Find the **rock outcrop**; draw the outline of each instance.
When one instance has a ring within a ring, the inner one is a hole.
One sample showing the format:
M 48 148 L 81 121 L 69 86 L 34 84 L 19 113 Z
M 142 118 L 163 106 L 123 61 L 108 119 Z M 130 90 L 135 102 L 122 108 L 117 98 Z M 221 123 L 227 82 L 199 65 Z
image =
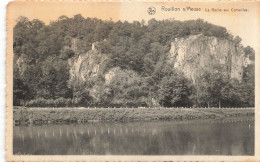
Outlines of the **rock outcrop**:
M 203 71 L 207 70 L 211 71 L 217 69 L 214 69 L 214 64 L 220 66 L 224 69 L 223 73 L 227 75 L 231 78 L 234 78 L 240 80 L 242 79 L 243 69 L 246 66 L 251 63 L 249 59 L 245 54 L 242 45 L 239 45 L 232 41 L 225 39 L 218 38 L 214 37 L 209 37 L 201 35 L 192 35 L 192 36 L 180 38 L 176 38 L 171 44 L 171 48 L 169 54 L 169 58 L 168 62 L 173 63 L 174 67 L 184 72 L 185 76 L 195 81 L 197 76 L 201 74 Z
M 101 68 L 102 68 L 102 65 L 104 65 L 108 58 L 107 56 L 101 53 L 93 47 L 92 50 L 88 51 L 87 53 L 81 54 L 75 58 L 69 59 L 70 73 L 70 79 L 73 80 L 77 80 L 81 82 L 85 82 L 90 80 L 101 76 L 103 71 Z
M 168 54 L 168 64 L 177 69 L 183 72 L 186 77 L 193 80 L 194 83 L 199 81 L 198 79 L 205 71 L 212 72 L 219 70 L 215 67 L 221 67 L 221 73 L 231 78 L 234 78 L 240 81 L 242 80 L 244 67 L 251 63 L 251 61 L 245 53 L 243 46 L 232 41 L 225 39 L 200 35 L 192 35 L 188 37 L 176 38 L 171 44 L 171 48 Z M 121 75 L 129 78 L 133 77 L 125 70 L 123 70 L 119 67 L 115 67 L 108 69 L 107 64 L 110 59 L 109 55 L 101 53 L 97 48 L 97 42 L 92 44 L 92 50 L 69 59 L 70 73 L 70 83 L 85 85 L 88 84 L 88 86 L 90 95 L 97 100 L 101 100 L 102 95 L 111 91 L 105 86 L 111 84 L 111 81 L 120 78 Z M 135 73 L 133 70 L 131 73 Z M 89 86 L 90 83 L 93 86 Z

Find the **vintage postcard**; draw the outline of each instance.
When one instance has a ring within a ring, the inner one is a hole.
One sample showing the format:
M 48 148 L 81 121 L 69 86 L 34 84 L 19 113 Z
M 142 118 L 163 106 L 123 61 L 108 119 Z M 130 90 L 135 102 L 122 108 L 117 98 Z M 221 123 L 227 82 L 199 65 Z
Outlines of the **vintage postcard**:
M 259 96 L 259 51 L 260 1 L 254 1 L 113 1 L 105 1 L 29 0 L 10 2 L 7 7 L 7 56 L 6 67 L 7 71 L 6 108 L 6 139 L 7 161 L 38 161 L 42 162 L 57 161 L 181 161 L 260 161 L 259 134 L 260 123 Z

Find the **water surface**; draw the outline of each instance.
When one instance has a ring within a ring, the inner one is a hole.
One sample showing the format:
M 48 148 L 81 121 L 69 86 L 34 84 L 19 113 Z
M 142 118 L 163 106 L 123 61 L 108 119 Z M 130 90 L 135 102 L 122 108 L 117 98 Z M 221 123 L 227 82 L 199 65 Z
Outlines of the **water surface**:
M 14 154 L 33 155 L 254 155 L 254 121 L 251 119 L 238 120 L 237 118 L 232 120 L 206 121 L 200 121 L 178 122 L 174 121 L 164 122 L 145 122 L 123 123 L 93 123 L 70 125 L 54 125 L 32 126 L 14 126 L 13 149 Z

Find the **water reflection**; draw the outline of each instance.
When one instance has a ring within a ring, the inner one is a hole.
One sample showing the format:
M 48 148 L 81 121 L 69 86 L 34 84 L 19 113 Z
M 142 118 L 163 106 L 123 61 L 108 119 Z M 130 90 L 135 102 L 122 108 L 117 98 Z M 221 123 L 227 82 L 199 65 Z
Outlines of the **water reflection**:
M 254 155 L 254 120 L 245 120 L 213 121 L 204 122 L 200 121 L 184 122 L 154 122 L 132 123 L 94 123 L 71 125 L 56 125 L 34 126 L 27 127 L 25 126 L 14 127 L 14 136 L 13 140 L 14 146 L 14 154 L 53 155 L 95 155 L 120 155 L 124 154 L 129 155 Z

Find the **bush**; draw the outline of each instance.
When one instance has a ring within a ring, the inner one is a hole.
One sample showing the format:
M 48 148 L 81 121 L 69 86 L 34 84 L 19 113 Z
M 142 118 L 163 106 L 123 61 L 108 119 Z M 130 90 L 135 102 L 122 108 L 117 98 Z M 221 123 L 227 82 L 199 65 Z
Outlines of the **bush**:
M 72 106 L 74 105 L 72 99 L 68 99 L 60 97 L 61 98 L 55 99 L 49 99 L 39 98 L 25 102 L 25 106 L 28 107 L 65 107 Z

